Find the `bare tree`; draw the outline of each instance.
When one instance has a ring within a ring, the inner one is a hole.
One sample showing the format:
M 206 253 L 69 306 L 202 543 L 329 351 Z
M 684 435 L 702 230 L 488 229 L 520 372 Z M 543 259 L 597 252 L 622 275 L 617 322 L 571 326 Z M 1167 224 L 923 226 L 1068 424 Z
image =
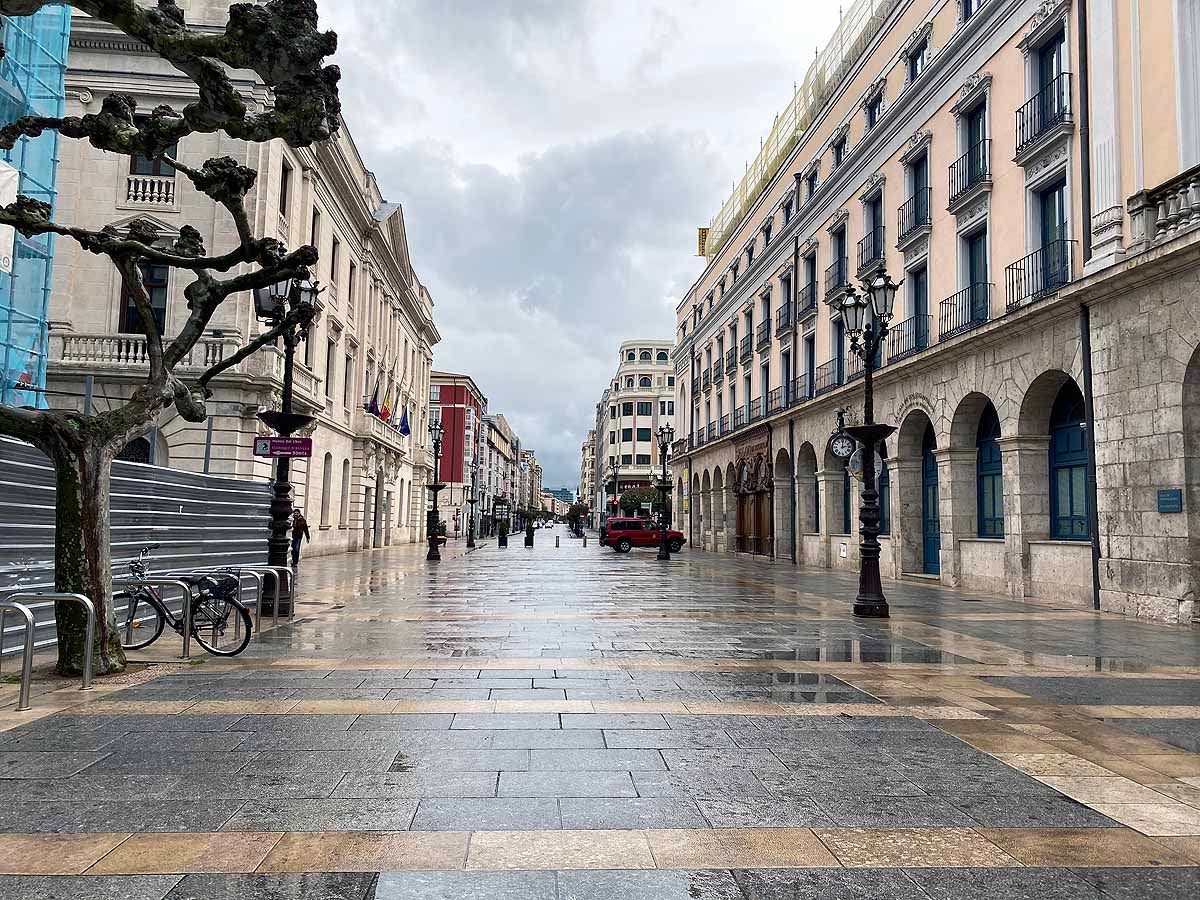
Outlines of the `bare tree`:
M 0 127 L 0 147 L 11 149 L 19 138 L 53 130 L 106 151 L 163 160 L 184 174 L 198 190 L 226 209 L 236 225 L 238 246 L 219 256 L 207 256 L 199 231 L 186 224 L 170 247 L 155 246 L 158 235 L 148 222 L 135 222 L 122 232 L 111 224 L 96 231 L 55 223 L 49 205 L 23 195 L 0 209 L 0 221 L 27 236 L 53 234 L 74 240 L 87 251 L 110 258 L 141 318 L 149 365 L 147 376 L 124 404 L 99 414 L 0 406 L 0 433 L 28 441 L 49 456 L 56 474 L 55 584 L 58 591 L 83 593 L 96 603 L 96 671 L 104 675 L 125 667 L 112 601 L 109 519 L 109 479 L 112 459 L 131 441 L 149 433 L 158 414 L 172 405 L 187 422 L 205 422 L 209 380 L 293 328 L 308 326 L 312 311 L 302 306 L 188 384 L 173 372 L 198 341 L 219 305 L 236 294 L 295 277 L 307 277 L 319 254 L 309 245 L 290 251 L 277 241 L 254 236 L 245 203 L 257 173 L 228 157 L 210 159 L 195 169 L 165 154 L 181 139 L 191 134 L 220 132 L 245 141 L 261 142 L 281 138 L 296 148 L 329 138 L 339 129 L 338 69 L 323 62 L 336 48 L 336 34 L 318 31 L 316 0 L 272 0 L 264 4 L 234 3 L 224 34 L 190 31 L 174 0 L 159 0 L 155 9 L 131 0 L 66 0 L 73 8 L 112 24 L 149 47 L 194 81 L 199 98 L 180 111 L 164 106 L 136 119 L 134 98 L 119 93 L 105 97 L 100 113 L 58 118 L 27 116 Z M 188 271 L 194 278 L 184 291 L 189 312 L 180 333 L 169 339 L 159 332 L 139 265 L 143 262 Z M 85 637 L 83 613 L 75 604 L 57 607 L 58 672 L 71 675 L 81 670 Z M 226 73 L 232 69 L 253 70 L 274 92 L 274 108 L 252 113 Z M 27 16 L 57 0 L 0 0 L 0 14 Z

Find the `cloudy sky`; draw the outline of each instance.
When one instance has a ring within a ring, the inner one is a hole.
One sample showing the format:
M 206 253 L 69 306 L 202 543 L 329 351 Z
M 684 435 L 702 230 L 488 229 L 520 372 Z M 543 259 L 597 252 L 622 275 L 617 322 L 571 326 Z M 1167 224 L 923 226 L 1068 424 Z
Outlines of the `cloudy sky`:
M 413 264 L 432 294 L 442 342 L 434 349 L 435 368 L 471 374 L 488 397 L 491 412 L 504 412 L 526 446 L 537 450 L 546 487 L 578 486 L 579 447 L 594 419 L 594 406 L 617 364 L 617 347 L 626 338 L 673 338 L 674 308 L 703 266 L 695 254 L 696 226 L 707 225 L 821 44 L 836 26 L 837 4 L 793 0 L 465 0 L 320 0 L 323 25 L 339 31 L 345 119 L 388 199 L 403 203 Z

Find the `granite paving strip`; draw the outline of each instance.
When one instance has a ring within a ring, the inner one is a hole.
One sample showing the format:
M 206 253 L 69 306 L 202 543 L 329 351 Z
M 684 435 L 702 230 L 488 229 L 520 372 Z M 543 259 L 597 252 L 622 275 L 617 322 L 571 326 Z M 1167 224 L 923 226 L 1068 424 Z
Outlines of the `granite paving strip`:
M 999 867 L 1021 865 L 1018 861 L 981 833 L 969 828 L 850 828 L 834 829 L 818 828 L 813 831 L 844 867 L 945 867 L 966 866 Z
M 256 869 L 260 872 L 375 872 L 414 869 L 450 870 L 462 869 L 466 861 L 470 835 L 465 832 L 432 832 L 416 833 L 374 831 L 370 832 L 310 832 L 284 834 Z
M 657 867 L 669 869 L 716 868 L 808 868 L 841 865 L 828 849 L 809 828 L 726 828 L 709 830 L 649 829 L 645 832 Z
M 987 828 L 981 827 L 978 832 L 1023 865 L 1032 866 L 1186 866 L 1194 864 L 1186 856 L 1153 839 L 1128 828 L 1062 828 L 1028 829 Z
M 278 832 L 249 833 L 239 832 L 226 832 L 213 834 L 133 834 L 86 870 L 88 875 L 126 875 L 153 874 L 169 871 L 175 873 L 203 873 L 210 872 L 241 873 L 254 871 L 283 836 Z
M 130 836 L 130 832 L 106 832 L 90 834 L 4 834 L 0 841 L 0 874 L 31 875 L 76 875 L 82 873 Z M 20 896 L 0 892 L 0 896 Z
M 612 831 L 574 831 L 562 830 L 554 832 L 480 832 L 472 835 L 466 867 L 473 870 L 618 869 L 652 869 L 656 866 L 645 832 L 634 830 Z

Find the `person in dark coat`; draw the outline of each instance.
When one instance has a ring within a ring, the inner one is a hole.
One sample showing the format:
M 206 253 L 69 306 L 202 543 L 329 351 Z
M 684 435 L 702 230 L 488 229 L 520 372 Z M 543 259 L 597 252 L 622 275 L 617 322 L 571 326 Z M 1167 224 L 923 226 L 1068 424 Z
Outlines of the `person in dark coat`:
M 299 560 L 302 540 L 307 540 L 311 542 L 311 536 L 309 530 L 308 524 L 300 508 L 293 511 L 292 538 L 292 566 L 295 567 Z

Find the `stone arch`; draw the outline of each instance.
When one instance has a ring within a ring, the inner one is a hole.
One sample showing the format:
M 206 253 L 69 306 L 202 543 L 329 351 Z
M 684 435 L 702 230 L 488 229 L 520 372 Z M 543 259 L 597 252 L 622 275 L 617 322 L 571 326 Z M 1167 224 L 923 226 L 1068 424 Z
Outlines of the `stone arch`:
M 820 532 L 819 485 L 816 453 L 811 442 L 803 442 L 796 453 L 797 502 L 799 530 L 801 534 L 814 534 Z
M 690 495 L 688 526 L 689 542 L 694 546 L 702 547 L 702 533 L 703 525 L 701 519 L 702 514 L 701 503 L 701 479 L 699 473 L 693 472 Z
M 988 441 L 985 457 L 981 463 L 980 438 L 981 423 L 999 421 L 999 414 L 992 399 L 982 392 L 972 391 L 960 400 L 952 415 L 948 448 L 945 452 L 949 467 L 949 497 L 952 534 L 957 538 L 1003 538 L 1003 527 L 996 531 L 991 528 L 994 519 L 989 515 L 987 528 L 980 526 L 980 496 L 989 512 L 1003 509 L 1003 479 L 1001 473 L 992 471 L 999 467 L 999 450 L 996 442 Z M 985 480 L 982 470 L 988 473 Z
M 795 527 L 796 515 L 795 492 L 793 488 L 793 467 L 792 460 L 786 449 L 780 448 L 776 455 L 774 465 L 774 502 L 773 506 L 775 554 L 776 558 L 792 559 L 795 553 Z
M 737 479 L 737 470 L 732 462 L 726 466 L 725 475 L 725 519 L 724 526 L 726 551 L 732 552 L 736 549 Z
M 328 528 L 331 524 L 330 519 L 332 507 L 333 480 L 333 455 L 327 451 L 323 456 L 322 471 L 321 494 L 319 512 L 319 523 L 321 528 Z
M 719 551 L 723 549 L 724 531 L 726 526 L 725 513 L 725 496 L 723 474 L 719 465 L 712 472 L 711 502 L 712 512 L 711 528 L 713 532 L 713 548 Z
M 701 519 L 700 532 L 705 550 L 710 546 L 706 535 L 713 530 L 712 517 L 711 486 L 711 473 L 706 469 L 703 473 L 701 481 Z
M 682 531 L 686 531 L 685 527 L 686 523 L 684 509 L 684 505 L 682 501 L 684 494 L 684 486 L 682 477 L 677 477 L 675 497 L 678 502 L 674 505 L 673 511 L 676 528 Z
M 909 411 L 901 423 L 895 439 L 896 453 L 889 470 L 889 480 L 893 482 L 892 493 L 891 527 L 894 553 L 898 547 L 900 572 L 921 573 L 940 565 L 940 560 L 929 559 L 930 565 L 926 565 L 925 516 L 927 500 L 936 500 L 925 496 L 924 451 L 928 434 L 936 434 L 932 420 L 924 409 L 916 408 Z
M 1033 379 L 1022 398 L 1018 416 L 1017 429 L 1018 435 L 1047 436 L 1051 412 L 1062 388 L 1068 381 L 1074 382 L 1072 376 L 1061 370 L 1054 369 L 1045 371 Z
M 832 440 L 826 440 L 820 473 L 821 495 L 820 522 L 824 534 L 843 534 L 845 506 L 847 501 L 846 486 L 846 469 L 847 461 L 836 456 L 832 451 Z

